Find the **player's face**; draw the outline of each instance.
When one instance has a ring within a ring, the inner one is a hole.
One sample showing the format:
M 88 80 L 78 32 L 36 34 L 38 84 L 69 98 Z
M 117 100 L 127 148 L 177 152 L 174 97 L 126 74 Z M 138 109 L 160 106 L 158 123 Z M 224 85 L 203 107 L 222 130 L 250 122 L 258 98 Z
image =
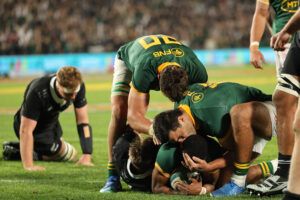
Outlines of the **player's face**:
M 65 91 L 62 95 L 65 100 L 75 100 L 77 93 L 78 92 L 69 93 L 65 93 Z
M 71 100 L 75 100 L 76 96 L 78 92 L 79 91 L 70 91 L 66 92 L 64 88 L 59 84 L 57 84 L 57 87 L 58 91 L 62 98 L 68 101 Z
M 196 132 L 193 124 L 187 115 L 183 115 L 178 118 L 178 121 L 180 125 L 175 131 L 171 130 L 169 133 L 169 140 L 176 142 L 182 143 L 186 138 L 193 134 L 196 134 Z
M 172 141 L 176 142 L 181 143 L 188 137 L 192 134 L 191 133 L 187 131 L 187 130 L 184 126 L 180 126 L 182 127 L 178 127 L 175 131 L 171 130 L 169 134 L 169 140 Z

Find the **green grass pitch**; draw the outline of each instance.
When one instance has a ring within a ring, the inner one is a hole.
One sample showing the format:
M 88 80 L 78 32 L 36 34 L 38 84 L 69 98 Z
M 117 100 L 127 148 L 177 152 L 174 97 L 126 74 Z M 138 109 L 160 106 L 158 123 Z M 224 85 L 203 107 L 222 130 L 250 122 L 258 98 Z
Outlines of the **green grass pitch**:
M 110 90 L 112 75 L 102 75 L 84 76 L 87 88 L 87 97 L 89 104 L 89 114 L 90 122 L 93 128 L 94 140 L 94 150 L 93 159 L 95 167 L 88 167 L 76 166 L 72 163 L 40 162 L 38 164 L 46 167 L 46 171 L 42 172 L 26 172 L 23 170 L 20 162 L 6 161 L 2 161 L 2 152 L 0 156 L 0 199 L 97 199 L 141 199 L 145 200 L 184 199 L 209 199 L 210 197 L 175 196 L 159 195 L 135 192 L 131 192 L 125 184 L 123 184 L 124 191 L 114 194 L 100 194 L 99 190 L 103 185 L 106 179 L 107 146 L 106 141 L 107 129 L 110 117 Z M 276 84 L 275 73 L 275 68 L 268 66 L 263 70 L 256 70 L 250 66 L 242 66 L 240 67 L 208 67 L 209 82 L 231 81 L 245 84 L 257 87 L 268 93 L 272 93 Z M 15 112 L 20 105 L 22 100 L 24 90 L 30 79 L 16 80 L 0 80 L 0 143 L 7 141 L 16 140 L 12 126 L 12 119 Z M 69 109 L 60 115 L 60 119 L 64 132 L 64 139 L 72 144 L 80 151 L 80 146 L 75 124 L 73 109 Z M 167 109 L 172 108 L 172 104 L 159 92 L 152 92 L 151 97 L 148 116 L 152 117 L 160 111 Z M 277 154 L 276 138 L 267 145 L 263 155 L 257 161 L 276 158 Z M 247 195 L 240 196 L 228 199 L 253 199 L 256 197 L 251 197 Z M 282 199 L 280 195 L 268 199 Z

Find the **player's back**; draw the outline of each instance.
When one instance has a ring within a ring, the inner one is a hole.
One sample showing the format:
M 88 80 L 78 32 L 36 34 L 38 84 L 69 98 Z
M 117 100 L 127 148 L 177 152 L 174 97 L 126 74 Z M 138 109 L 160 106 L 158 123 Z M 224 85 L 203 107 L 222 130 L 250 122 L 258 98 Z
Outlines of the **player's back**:
M 197 59 L 197 58 L 193 51 L 174 38 L 170 36 L 164 35 L 151 35 L 145 36 L 139 38 L 124 45 L 120 48 L 118 52 L 118 56 L 125 62 L 127 67 L 133 72 L 137 67 L 150 67 L 157 68 L 161 63 L 170 62 L 176 62 L 179 64 L 183 64 L 192 57 L 193 59 Z

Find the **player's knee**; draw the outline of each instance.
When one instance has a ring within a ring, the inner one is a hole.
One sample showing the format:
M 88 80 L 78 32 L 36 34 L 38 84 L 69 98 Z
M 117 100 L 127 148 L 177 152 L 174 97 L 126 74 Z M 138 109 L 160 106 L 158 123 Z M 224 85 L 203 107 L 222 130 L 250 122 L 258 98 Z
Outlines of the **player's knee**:
M 230 113 L 231 120 L 236 121 L 244 121 L 245 123 L 245 120 L 249 119 L 251 111 L 250 113 L 250 104 L 238 104 L 236 105 L 235 105 L 231 108 Z
M 273 101 L 276 108 L 277 116 L 279 117 L 283 117 L 286 119 L 293 118 L 295 111 L 296 111 L 298 98 L 295 96 L 285 92 L 277 90 L 274 94 L 273 97 Z
M 65 162 L 70 161 L 76 161 L 77 152 L 74 146 L 67 142 L 63 141 L 62 142 L 62 151 L 59 152 L 57 156 L 57 161 L 61 161 Z

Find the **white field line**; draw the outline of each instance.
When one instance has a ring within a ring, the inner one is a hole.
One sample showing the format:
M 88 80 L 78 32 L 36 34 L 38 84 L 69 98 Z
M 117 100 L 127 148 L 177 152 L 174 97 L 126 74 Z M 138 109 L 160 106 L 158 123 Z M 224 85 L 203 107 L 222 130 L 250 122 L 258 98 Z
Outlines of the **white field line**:
M 42 180 L 26 179 L 0 179 L 0 183 L 34 183 L 49 182 L 46 180 Z M 80 180 L 80 182 L 91 183 L 98 183 L 102 181 L 97 180 L 99 181 L 93 180 L 86 180 L 88 181 L 84 180 L 85 181 Z M 59 183 L 74 183 L 74 181 L 63 181 L 59 180 Z

